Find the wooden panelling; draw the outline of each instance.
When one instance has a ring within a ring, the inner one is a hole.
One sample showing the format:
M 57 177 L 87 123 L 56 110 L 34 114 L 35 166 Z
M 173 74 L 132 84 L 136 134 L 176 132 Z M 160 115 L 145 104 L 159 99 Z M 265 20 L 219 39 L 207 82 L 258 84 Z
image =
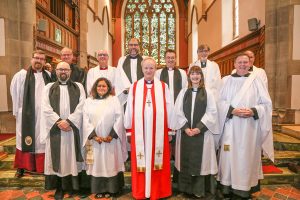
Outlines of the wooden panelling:
M 53 19 L 43 12 L 37 9 L 36 12 L 36 16 L 37 24 L 41 18 L 47 20 L 47 24 L 48 24 L 47 28 L 45 32 L 41 31 L 36 31 L 36 36 L 37 42 L 44 43 L 49 46 L 55 46 L 60 47 L 60 49 L 66 46 L 70 48 L 75 52 L 79 51 L 78 50 L 78 41 L 79 33 L 74 31 L 75 30 L 70 29 L 70 27 L 66 28 L 66 26 L 59 23 L 55 20 Z M 58 35 L 62 36 L 61 37 L 61 41 L 57 39 L 59 39 Z M 43 49 L 48 51 L 52 49 L 50 48 L 46 49 Z M 43 41 L 37 41 L 42 38 L 43 38 Z M 58 52 L 54 51 L 56 52 L 51 52 L 55 54 Z
M 264 54 L 265 50 L 265 27 L 263 27 L 258 30 L 232 43 L 213 53 L 209 56 L 209 59 L 214 61 L 217 62 L 220 68 L 221 74 L 223 76 L 231 74 L 231 72 L 234 68 L 234 59 L 236 55 L 243 52 L 247 50 L 250 50 L 254 52 L 256 58 L 255 61 L 254 65 L 258 67 L 264 68 L 264 64 L 265 64 L 264 60 L 265 58 Z

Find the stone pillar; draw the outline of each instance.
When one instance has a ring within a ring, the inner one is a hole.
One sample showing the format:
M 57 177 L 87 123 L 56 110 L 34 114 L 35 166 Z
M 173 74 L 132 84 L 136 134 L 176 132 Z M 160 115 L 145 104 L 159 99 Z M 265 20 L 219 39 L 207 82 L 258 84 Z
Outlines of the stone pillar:
M 79 52 L 79 63 L 78 63 L 80 67 L 84 68 L 88 66 L 87 63 L 87 33 L 88 29 L 87 24 L 88 26 L 87 19 L 87 8 L 88 4 L 86 0 L 82 0 L 81 2 L 80 0 L 80 27 Z
M 287 1 L 279 0 L 266 0 L 266 7 L 265 44 L 265 69 L 267 73 L 269 81 L 269 89 L 271 97 L 273 101 L 273 108 L 291 108 L 291 79 L 292 75 L 300 74 L 299 70 L 296 69 L 300 67 L 299 62 L 292 61 L 293 29 L 293 24 L 294 20 L 293 17 L 294 5 L 300 5 L 300 0 Z
M 30 62 L 33 49 L 33 29 L 35 22 L 35 1 L 28 0 L 24 1 L 16 0 L 12 0 L 8 1 L 0 1 L 0 18 L 4 18 L 5 45 L 5 55 L 0 57 L 0 75 L 4 75 L 6 78 L 6 83 L 0 83 L 6 85 L 7 90 L 7 94 L 2 94 L 2 98 L 7 98 L 7 110 L 10 112 L 0 112 L 0 132 L 11 132 L 11 133 L 15 132 L 15 121 L 10 111 L 12 110 L 12 103 L 9 89 L 12 77 L 17 72 L 21 69 L 30 65 Z

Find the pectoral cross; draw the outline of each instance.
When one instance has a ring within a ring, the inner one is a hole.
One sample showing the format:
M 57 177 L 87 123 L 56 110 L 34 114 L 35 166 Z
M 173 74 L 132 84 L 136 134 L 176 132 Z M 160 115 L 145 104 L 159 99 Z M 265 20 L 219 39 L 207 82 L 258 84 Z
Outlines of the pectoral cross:
M 161 154 L 162 156 L 162 152 L 160 150 L 156 153 L 159 158 Z
M 149 100 L 148 98 L 146 104 L 147 102 L 148 106 L 149 108 L 151 103 L 150 98 Z
M 140 160 L 143 156 L 144 155 L 140 152 L 137 156 Z

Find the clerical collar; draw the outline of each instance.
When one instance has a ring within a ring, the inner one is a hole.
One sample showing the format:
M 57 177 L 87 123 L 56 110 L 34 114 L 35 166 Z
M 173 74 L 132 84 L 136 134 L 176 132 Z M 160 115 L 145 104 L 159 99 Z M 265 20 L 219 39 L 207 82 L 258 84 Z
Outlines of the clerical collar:
M 253 71 L 253 66 L 251 66 L 248 71 Z
M 99 100 L 105 99 L 105 94 L 104 96 L 100 96 L 98 95 L 97 94 L 96 99 L 101 99 Z
M 231 74 L 232 77 L 247 77 L 251 74 L 249 73 L 248 73 L 242 76 L 237 74 L 238 73 Z
M 99 67 L 100 70 L 107 70 L 108 69 L 107 65 L 106 67 Z
M 173 68 L 169 67 L 171 68 L 167 67 L 168 71 L 173 71 L 175 69 Z
M 130 55 L 129 54 L 130 59 L 137 59 L 138 57 L 138 55 L 134 56 L 134 57 Z
M 145 80 L 145 83 L 148 84 L 153 84 L 154 82 L 154 80 Z
M 59 85 L 67 85 L 67 81 L 59 81 Z
M 197 92 L 198 90 L 198 88 L 192 88 L 192 92 Z
M 201 63 L 201 68 L 205 68 L 207 63 L 207 61 L 200 61 Z

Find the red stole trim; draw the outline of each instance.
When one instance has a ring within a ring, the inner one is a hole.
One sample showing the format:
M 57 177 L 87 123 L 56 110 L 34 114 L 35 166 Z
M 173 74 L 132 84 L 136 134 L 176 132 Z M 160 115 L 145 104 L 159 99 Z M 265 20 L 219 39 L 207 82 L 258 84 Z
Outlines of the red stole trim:
M 160 170 L 154 170 L 154 162 L 155 144 L 156 112 L 155 94 L 154 87 L 154 83 L 151 89 L 151 93 L 153 105 L 153 130 L 152 155 L 151 178 L 151 190 L 150 199 L 158 199 L 167 197 L 172 194 L 171 189 L 171 182 L 170 159 L 170 155 L 168 137 L 168 130 L 167 119 L 168 119 L 165 94 L 165 83 L 161 82 L 163 90 L 164 112 L 165 112 L 164 125 L 164 138 L 163 161 L 163 168 Z M 134 119 L 135 113 L 134 107 L 135 103 L 135 99 L 137 82 L 133 83 L 133 97 L 132 106 L 133 110 L 132 121 L 131 146 L 131 160 L 132 190 L 132 194 L 134 198 L 139 199 L 145 199 L 145 172 L 137 172 L 136 150 L 135 145 L 135 132 L 134 128 L 135 123 Z M 147 89 L 146 85 L 144 85 L 143 112 L 145 107 L 146 101 Z M 137 123 L 144 123 L 144 112 L 143 115 L 143 121 Z

